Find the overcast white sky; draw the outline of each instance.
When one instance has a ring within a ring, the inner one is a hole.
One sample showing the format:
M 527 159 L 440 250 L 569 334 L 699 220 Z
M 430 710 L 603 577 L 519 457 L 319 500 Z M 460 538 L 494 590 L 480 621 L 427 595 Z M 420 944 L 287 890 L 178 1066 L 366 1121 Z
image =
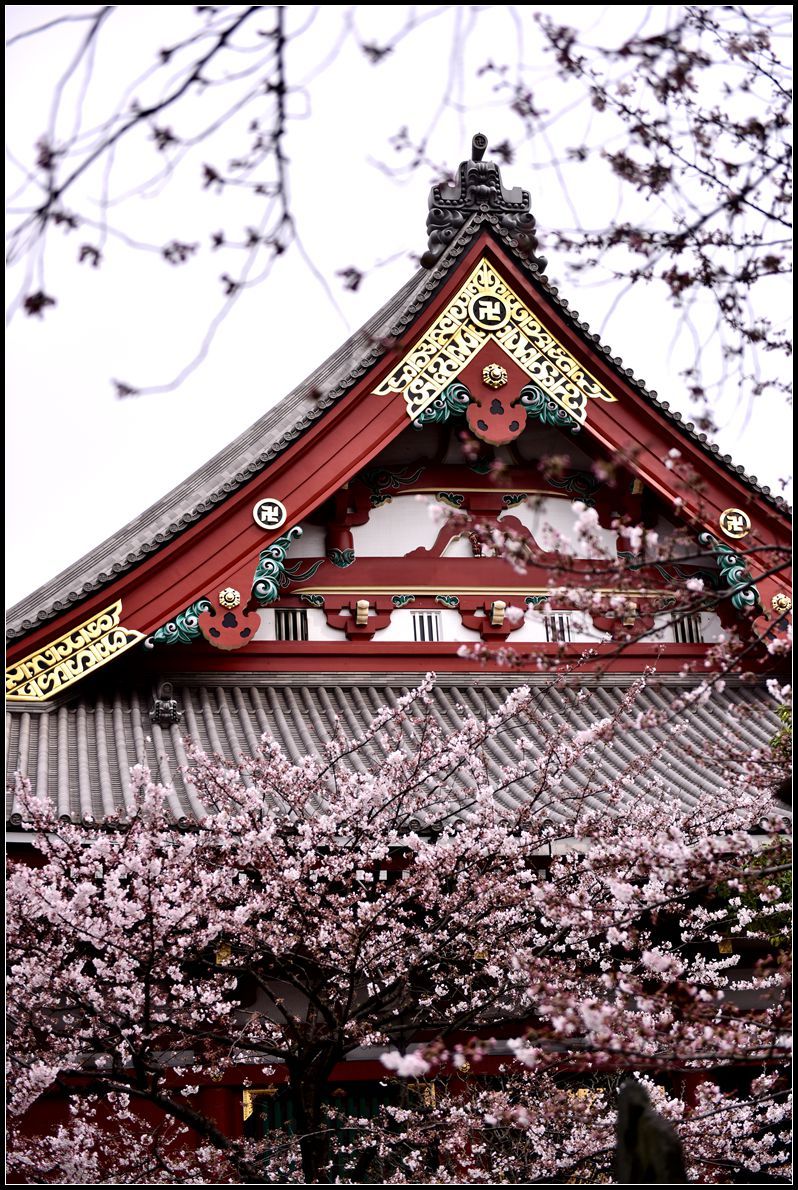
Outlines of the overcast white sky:
M 300 381 L 402 284 L 415 267 L 407 254 L 424 251 L 429 169 L 397 181 L 378 166 L 396 161 L 387 139 L 403 125 L 420 134 L 433 122 L 448 79 L 453 99 L 474 110 L 445 110 L 436 126 L 430 155 L 454 167 L 469 152 L 471 134 L 483 130 L 493 143 L 518 136 L 518 120 L 486 85 L 473 85 L 475 66 L 508 60 L 508 46 L 517 46 L 517 30 L 504 6 L 462 7 L 421 27 L 378 67 L 368 64 L 356 41 L 383 43 L 404 21 L 404 6 L 367 6 L 358 12 L 359 34 L 348 38 L 329 66 L 309 81 L 306 95 L 290 96 L 288 139 L 292 200 L 305 255 L 293 248 L 278 261 L 267 283 L 246 293 L 217 332 L 206 359 L 176 391 L 119 401 L 113 394 L 111 377 L 142 386 L 168 383 L 193 358 L 221 301 L 217 258 L 197 259 L 180 271 L 111 241 L 105 266 L 97 270 L 74 263 L 83 231 L 50 236 L 38 284 L 58 298 L 43 320 L 14 315 L 7 334 L 7 601 L 12 604 L 89 550 L 194 470 Z M 571 303 L 624 361 L 674 406 L 691 414 L 678 373 L 687 361 L 687 343 L 673 343 L 673 321 L 662 290 L 636 290 L 605 319 L 615 292 L 602 275 L 587 274 L 560 286 Z M 199 163 L 213 157 L 202 148 L 182 181 L 134 200 L 119 220 L 132 234 L 164 243 L 174 238 L 205 243 L 217 227 L 231 231 L 258 220 L 253 204 L 199 189 Z M 20 41 L 7 51 L 7 137 L 14 158 L 24 157 L 47 125 L 54 81 L 75 50 L 81 25 L 60 25 L 38 38 Z M 191 6 L 120 6 L 97 47 L 93 88 L 85 102 L 85 116 L 179 31 Z M 533 211 L 542 227 L 572 226 L 571 202 L 590 227 L 617 216 L 618 188 L 583 174 L 566 198 L 545 167 L 553 146 L 537 140 L 503 171 L 504 182 L 531 190 Z M 783 405 L 744 410 L 730 392 L 716 407 L 720 447 L 773 488 L 791 469 L 789 418 Z M 328 7 L 292 46 L 288 60 L 294 81 L 313 75 L 334 47 L 345 9 Z M 629 19 L 629 10 L 591 6 L 547 6 L 564 21 L 594 26 L 596 39 L 614 32 L 605 22 Z M 64 13 L 88 12 L 79 6 L 11 6 L 6 7 L 8 36 Z M 120 150 L 111 179 L 116 193 L 133 186 L 154 150 L 142 144 L 127 158 Z M 335 273 L 349 265 L 364 269 L 396 257 L 368 275 L 358 293 L 345 292 Z M 455 28 L 476 21 L 460 63 L 450 72 L 449 48 Z M 289 5 L 289 26 L 298 29 L 313 13 L 305 6 Z M 541 82 L 541 96 L 551 105 L 562 101 L 554 84 Z M 11 270 L 6 276 L 12 301 L 23 279 Z M 553 258 L 548 273 L 561 284 L 565 268 Z M 562 145 L 580 135 L 564 125 Z M 518 54 L 534 55 L 531 37 Z M 20 180 L 10 165 L 11 191 Z M 433 17 L 432 5 L 417 10 Z

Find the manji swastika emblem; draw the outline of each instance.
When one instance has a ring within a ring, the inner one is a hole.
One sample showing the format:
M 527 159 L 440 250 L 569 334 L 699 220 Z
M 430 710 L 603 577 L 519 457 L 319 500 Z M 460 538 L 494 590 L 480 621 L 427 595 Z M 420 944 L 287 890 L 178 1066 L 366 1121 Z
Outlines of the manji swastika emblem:
M 469 311 L 472 321 L 478 326 L 488 330 L 497 329 L 504 325 L 510 316 L 506 305 L 501 299 L 483 296 L 478 296 L 472 302 Z
M 734 539 L 746 537 L 751 530 L 751 521 L 747 514 L 740 509 L 730 508 L 721 513 L 719 519 L 720 526 L 725 535 Z
M 279 500 L 272 498 L 264 498 L 257 502 L 253 508 L 253 519 L 260 528 L 269 531 L 279 528 L 284 524 L 287 518 L 287 512 L 285 507 Z

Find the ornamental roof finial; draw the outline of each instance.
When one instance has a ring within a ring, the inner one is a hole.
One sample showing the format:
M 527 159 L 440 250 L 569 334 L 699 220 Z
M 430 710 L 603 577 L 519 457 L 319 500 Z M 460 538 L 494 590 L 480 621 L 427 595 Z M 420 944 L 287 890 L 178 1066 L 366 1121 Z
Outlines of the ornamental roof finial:
M 487 137 L 481 133 L 476 133 L 472 139 L 472 148 L 471 159 L 475 162 L 481 162 L 488 145 Z
M 507 190 L 503 186 L 498 164 L 482 160 L 488 146 L 487 136 L 478 132 L 472 139 L 471 159 L 460 164 L 455 184 L 433 185 L 429 199 L 429 212 L 427 221 L 428 247 L 421 259 L 422 266 L 431 269 L 470 217 L 478 215 L 501 230 L 504 238 L 524 256 L 528 264 L 538 272 L 544 272 L 546 261 L 536 255 L 535 218 L 530 214 L 530 193 L 518 187 Z

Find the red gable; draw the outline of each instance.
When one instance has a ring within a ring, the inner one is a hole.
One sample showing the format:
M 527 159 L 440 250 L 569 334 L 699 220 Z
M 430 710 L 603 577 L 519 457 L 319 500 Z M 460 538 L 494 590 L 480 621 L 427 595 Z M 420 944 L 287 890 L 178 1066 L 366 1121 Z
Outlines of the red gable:
M 257 608 L 276 599 L 255 589 L 270 573 L 266 551 L 277 542 L 275 561 L 282 576 L 285 534 L 330 505 L 410 427 L 459 418 L 460 425 L 490 447 L 508 446 L 544 425 L 563 431 L 578 428 L 580 447 L 596 458 L 619 461 L 636 486 L 695 530 L 744 550 L 765 616 L 788 594 L 784 573 L 772 550 L 789 546 L 790 532 L 785 505 L 736 469 L 604 348 L 544 278 L 525 192 L 503 190 L 496 167 L 478 161 L 463 163 L 457 189 L 433 192 L 427 267 L 299 388 L 179 488 L 10 612 L 9 648 L 10 698 L 45 698 L 122 653 L 133 649 L 147 668 L 143 642 L 197 603 L 203 666 L 270 668 L 281 649 L 256 642 Z M 385 550 L 383 592 L 365 558 L 346 588 L 361 585 L 367 597 L 384 595 L 382 615 L 391 618 L 386 599 L 424 578 L 407 553 L 389 561 Z M 470 589 L 465 561 L 438 559 L 440 588 Z M 295 649 L 292 664 L 312 668 L 328 651 L 344 669 L 339 648 Z M 511 492 L 492 484 L 507 500 L 535 489 L 530 479 L 517 474 Z M 471 173 L 478 168 L 482 192 L 487 183 L 490 202 L 473 202 Z M 364 653 L 378 669 L 387 650 L 375 643 Z M 430 476 L 406 485 L 408 491 L 430 491 Z M 457 669 L 456 649 L 442 650 Z M 473 495 L 466 506 L 480 511 Z

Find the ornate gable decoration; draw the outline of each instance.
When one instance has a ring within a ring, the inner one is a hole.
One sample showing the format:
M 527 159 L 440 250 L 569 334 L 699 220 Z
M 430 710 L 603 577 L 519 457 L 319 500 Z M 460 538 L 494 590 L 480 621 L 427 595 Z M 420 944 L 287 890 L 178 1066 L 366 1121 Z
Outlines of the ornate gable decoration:
M 562 345 L 503 279 L 489 261 L 483 257 L 453 300 L 397 366 L 374 391 L 376 395 L 404 394 L 409 419 L 416 421 L 488 343 L 495 343 L 514 360 L 536 386 L 578 424 L 585 424 L 589 401 L 596 398 L 610 403 L 617 400 Z
M 10 701 L 44 701 L 142 640 L 144 634 L 120 625 L 122 602 L 118 600 L 91 619 L 10 667 L 6 672 L 6 698 Z

